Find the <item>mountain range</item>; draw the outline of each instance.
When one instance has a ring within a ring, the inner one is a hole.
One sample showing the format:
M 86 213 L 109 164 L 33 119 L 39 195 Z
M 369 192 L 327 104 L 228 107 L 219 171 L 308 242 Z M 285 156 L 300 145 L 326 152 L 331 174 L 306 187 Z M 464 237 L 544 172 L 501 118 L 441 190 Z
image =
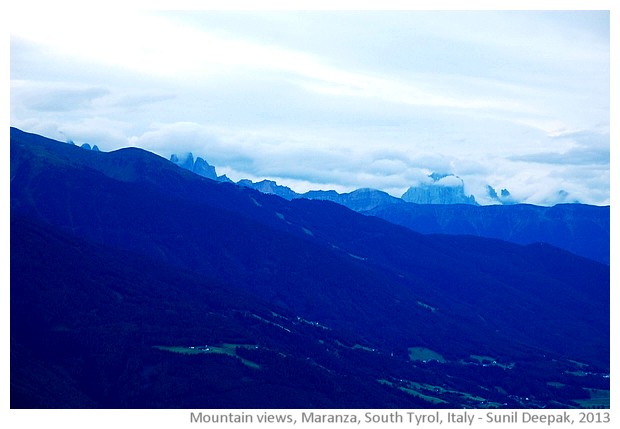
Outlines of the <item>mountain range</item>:
M 270 180 L 255 182 L 245 179 L 238 181 L 239 185 L 255 189 L 264 193 L 273 194 L 289 200 L 297 198 L 317 199 L 333 201 L 358 211 L 369 210 L 380 205 L 406 202 L 418 204 L 441 204 L 445 205 L 456 204 L 463 204 L 478 205 L 473 195 L 465 196 L 463 180 L 453 175 L 438 175 L 434 173 L 429 176 L 431 183 L 424 183 L 410 187 L 399 199 L 379 190 L 370 188 L 358 189 L 350 193 L 341 194 L 331 190 L 327 191 L 317 190 L 299 194 L 287 187 Z
M 503 407 L 507 408 L 609 406 L 603 399 L 609 388 L 609 266 L 544 243 L 524 245 L 470 235 L 422 234 L 373 216 L 366 216 L 332 201 L 282 198 L 229 182 L 209 179 L 144 150 L 129 148 L 107 153 L 73 146 L 11 128 L 11 408 L 420 408 Z
M 349 193 L 339 193 L 335 191 L 311 191 L 300 194 L 271 180 L 255 182 L 245 179 L 238 181 L 239 185 L 291 200 L 300 198 L 331 201 L 345 206 L 360 213 L 378 217 L 425 234 L 464 234 L 499 239 L 519 244 L 548 243 L 574 253 L 606 264 L 610 264 L 610 207 L 579 204 L 560 204 L 550 207 L 521 204 L 516 204 L 506 189 L 502 189 L 500 197 L 492 187 L 488 186 L 489 194 L 500 204 L 484 206 L 478 205 L 473 196 L 465 196 L 463 180 L 453 175 L 432 173 L 429 177 L 430 183 L 410 187 L 399 199 L 379 190 L 368 188 L 358 189 Z M 225 176 L 216 176 L 215 167 L 210 166 L 212 172 L 208 175 L 197 173 L 206 177 L 221 181 L 231 181 Z M 191 171 L 196 171 L 191 161 L 189 166 L 177 164 Z M 209 165 L 201 158 L 197 158 L 196 165 L 200 162 Z M 191 152 L 187 157 L 193 160 Z

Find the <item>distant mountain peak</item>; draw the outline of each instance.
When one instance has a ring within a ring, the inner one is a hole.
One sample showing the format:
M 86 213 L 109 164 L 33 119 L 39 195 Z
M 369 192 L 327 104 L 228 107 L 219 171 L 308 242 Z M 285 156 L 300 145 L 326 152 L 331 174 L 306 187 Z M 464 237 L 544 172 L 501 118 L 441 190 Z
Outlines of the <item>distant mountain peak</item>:
M 517 203 L 507 189 L 501 189 L 499 196 L 497 192 L 491 185 L 487 185 L 487 194 L 492 201 L 498 202 L 505 205 L 513 204 Z
M 83 143 L 80 147 L 83 149 L 90 150 L 98 152 L 100 151 L 97 145 L 93 145 L 92 147 L 89 143 Z
M 253 182 L 247 179 L 243 179 L 237 182 L 238 185 L 254 189 L 259 191 L 265 194 L 270 194 L 279 196 L 284 199 L 291 200 L 299 197 L 300 195 L 295 192 L 291 189 L 285 186 L 279 185 L 273 180 L 263 180 L 259 182 Z
M 193 152 L 186 152 L 188 153 L 177 154 L 173 154 L 169 157 L 171 162 L 185 169 L 201 176 L 212 180 L 230 182 L 230 179 L 226 175 L 218 176 L 215 167 L 209 164 L 207 161 L 200 157 L 194 158 Z
M 453 174 L 432 173 L 428 176 L 432 181 L 429 183 L 422 183 L 418 185 L 410 187 L 401 197 L 403 201 L 419 204 L 467 204 L 478 205 L 473 195 L 466 195 L 464 191 L 464 183 L 461 178 Z

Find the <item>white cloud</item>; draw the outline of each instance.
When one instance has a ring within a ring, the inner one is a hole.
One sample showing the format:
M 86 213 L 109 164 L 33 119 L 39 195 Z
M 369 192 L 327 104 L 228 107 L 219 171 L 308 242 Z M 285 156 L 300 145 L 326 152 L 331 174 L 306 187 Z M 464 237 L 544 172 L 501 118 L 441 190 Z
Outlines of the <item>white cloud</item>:
M 90 108 L 95 100 L 105 96 L 109 93 L 105 88 L 88 85 L 80 85 L 51 82 L 46 83 L 15 80 L 12 83 L 12 90 L 11 95 L 13 99 L 18 100 L 22 107 L 28 109 L 39 111 L 65 111 Z
M 609 200 L 609 35 L 604 28 L 605 12 L 433 13 L 382 12 L 244 13 L 216 12 L 190 13 L 117 13 L 98 10 L 70 20 L 60 15 L 26 14 L 13 21 L 11 65 L 12 77 L 11 124 L 31 131 L 93 143 L 106 151 L 129 144 L 146 148 L 167 157 L 174 152 L 192 151 L 231 176 L 280 179 L 285 185 L 315 188 L 331 186 L 342 190 L 373 186 L 396 194 L 433 172 L 458 174 L 478 199 L 485 199 L 487 182 L 497 189 L 506 188 L 521 200 L 553 202 L 561 190 L 593 202 Z M 582 163 L 597 167 L 591 178 L 573 176 Z
M 449 187 L 456 187 L 463 186 L 463 180 L 456 176 L 451 175 L 444 177 L 435 182 L 434 185 L 438 186 Z

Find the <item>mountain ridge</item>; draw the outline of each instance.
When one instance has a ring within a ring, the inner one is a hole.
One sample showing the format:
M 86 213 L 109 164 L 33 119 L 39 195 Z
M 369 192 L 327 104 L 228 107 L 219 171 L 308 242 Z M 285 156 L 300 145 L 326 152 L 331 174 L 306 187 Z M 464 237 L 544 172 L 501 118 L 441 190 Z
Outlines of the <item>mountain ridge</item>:
M 364 347 L 381 351 L 378 355 L 335 347 L 339 354 L 350 356 L 355 379 L 364 380 L 356 366 L 382 379 L 374 369 L 380 360 L 393 354 L 399 361 L 388 365 L 387 391 L 398 390 L 398 371 L 414 371 L 438 382 L 447 367 L 464 387 L 468 378 L 460 361 L 472 355 L 490 355 L 502 362 L 530 360 L 546 370 L 547 377 L 558 376 L 546 356 L 551 356 L 570 370 L 569 359 L 578 359 L 603 372 L 609 369 L 608 320 L 609 267 L 550 246 L 525 247 L 498 240 L 465 236 L 423 235 L 375 217 L 365 216 L 333 202 L 302 199 L 289 201 L 229 183 L 216 182 L 193 174 L 154 154 L 136 149 L 97 154 L 32 135 L 15 134 L 11 142 L 11 219 L 23 217 L 93 245 L 131 253 L 165 267 L 225 285 L 228 290 L 258 297 L 292 324 L 293 316 L 314 323 L 315 330 L 349 335 Z M 319 346 L 327 337 L 314 337 L 316 341 L 294 351 L 295 360 L 313 359 L 310 349 L 320 348 L 321 362 L 337 375 L 343 371 L 333 356 L 334 346 Z M 447 362 L 437 367 L 410 362 L 408 348 L 424 347 L 442 354 Z M 257 310 L 256 314 L 270 324 L 252 316 L 234 329 L 245 329 L 254 324 L 284 333 L 276 316 Z M 501 384 L 513 391 L 513 377 L 523 378 L 528 366 L 519 362 L 516 372 L 501 372 Z M 47 256 L 45 245 L 19 247 L 21 257 L 11 258 L 17 264 L 26 264 L 34 250 Z M 546 404 L 555 391 L 545 385 L 547 381 L 527 387 Z M 90 274 L 104 289 L 112 286 L 92 266 Z M 12 276 L 11 288 L 29 286 L 31 282 Z M 147 349 L 140 353 L 142 363 L 156 358 Z M 291 346 L 270 336 L 282 353 Z M 33 311 L 25 300 L 24 305 L 24 316 Z M 581 386 L 593 379 L 570 381 Z M 259 359 L 248 350 L 236 352 Z M 66 318 L 58 307 L 49 309 Z M 44 277 L 31 279 L 36 283 L 45 282 Z M 470 404 L 461 398 L 455 405 Z M 55 263 L 41 267 L 51 271 Z M 522 406 L 510 399 L 511 406 Z
M 481 205 L 462 202 L 458 204 L 438 204 L 416 203 L 397 198 L 379 190 L 367 188 L 341 194 L 334 191 L 310 191 L 303 194 L 298 194 L 286 187 L 277 184 L 273 181 L 252 182 L 244 179 L 238 184 L 269 194 L 276 195 L 288 200 L 305 198 L 331 201 L 345 206 L 362 214 L 378 217 L 421 233 L 464 234 L 499 239 L 519 244 L 531 244 L 539 242 L 546 242 L 577 254 L 609 265 L 610 206 L 595 206 L 573 203 L 559 204 L 550 207 L 527 204 Z
M 238 180 L 239 185 L 290 200 L 303 198 L 331 201 L 345 206 L 360 213 L 378 217 L 422 233 L 467 234 L 504 240 L 519 244 L 546 242 L 574 253 L 609 265 L 610 206 L 597 206 L 575 203 L 568 203 L 545 206 L 517 203 L 506 189 L 502 189 L 499 196 L 491 186 L 487 185 L 490 198 L 500 204 L 479 205 L 472 196 L 465 196 L 463 180 L 454 175 L 433 173 L 429 176 L 430 182 L 409 188 L 400 199 L 377 189 L 363 188 L 344 193 L 334 191 L 315 190 L 300 194 L 287 187 L 267 179 L 257 182 L 246 179 Z M 229 179 L 224 176 L 215 176 L 214 180 Z

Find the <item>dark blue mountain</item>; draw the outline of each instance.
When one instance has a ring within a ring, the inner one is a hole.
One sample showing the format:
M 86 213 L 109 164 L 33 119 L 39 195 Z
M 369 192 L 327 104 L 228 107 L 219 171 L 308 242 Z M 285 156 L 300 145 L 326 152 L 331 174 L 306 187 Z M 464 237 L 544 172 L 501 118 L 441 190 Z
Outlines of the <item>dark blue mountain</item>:
M 196 407 L 205 393 L 199 386 L 224 384 L 239 395 L 204 403 L 217 407 L 298 407 L 312 396 L 307 406 L 334 407 L 376 404 L 375 408 L 438 406 L 480 406 L 470 398 L 478 396 L 499 406 L 579 406 L 575 401 L 589 396 L 585 388 L 608 390 L 609 354 L 609 267 L 548 245 L 522 245 L 470 236 L 423 235 L 375 217 L 365 216 L 333 202 L 302 199 L 289 201 L 229 183 L 206 179 L 144 150 L 132 148 L 106 153 L 91 151 L 11 129 L 11 352 L 18 357 L 33 356 L 13 366 L 12 389 L 22 406 Z M 55 379 L 71 399 L 63 405 L 33 394 L 41 377 L 48 385 Z M 47 356 L 37 345 L 45 339 L 66 341 Z M 284 379 L 265 395 L 256 388 L 273 377 Z M 190 379 L 196 380 L 171 397 L 165 388 Z M 217 353 L 188 351 L 190 346 L 213 343 Z M 537 398 L 528 404 L 518 399 L 524 395 Z M 347 399 L 325 392 L 339 389 Z M 422 403 L 416 393 L 436 399 Z M 214 371 L 203 373 L 204 364 Z M 119 394 L 129 388 L 131 396 Z M 480 364 L 490 358 L 495 364 Z
M 378 217 L 425 234 L 461 234 L 500 239 L 519 244 L 547 243 L 580 255 L 606 264 L 610 264 L 610 206 L 595 206 L 580 204 L 561 204 L 551 207 L 537 206 L 525 204 L 513 204 L 508 191 L 503 188 L 501 197 L 490 187 L 490 192 L 498 202 L 502 201 L 503 205 L 480 206 L 464 194 L 462 185 L 449 187 L 434 185 L 411 188 L 400 199 L 375 189 L 359 189 L 349 193 L 338 193 L 334 191 L 310 191 L 303 194 L 296 193 L 289 188 L 270 181 L 254 182 L 243 180 L 238 184 L 269 194 L 277 195 L 288 200 L 303 198 L 332 201 L 363 214 Z M 446 175 L 433 175 L 435 183 Z
M 482 206 L 464 205 L 427 205 L 406 203 L 408 204 L 388 204 L 377 206 L 363 213 L 372 215 L 426 234 L 434 233 L 447 234 L 466 234 L 499 239 L 521 244 L 531 244 L 539 242 L 545 242 L 577 254 L 606 264 L 610 264 L 610 207 L 579 204 L 563 204 L 547 207 L 523 204 Z
M 367 356 L 360 372 L 358 355 L 371 353 L 352 349 L 362 339 L 327 330 L 269 303 L 217 281 L 136 254 L 91 243 L 16 214 L 11 221 L 11 269 L 14 274 L 11 284 L 11 408 L 276 408 L 353 408 L 425 406 L 425 402 L 376 382 L 369 374 L 381 372 L 388 359 L 392 375 L 405 374 L 415 379 L 416 373 L 432 375 L 424 369 L 416 370 L 404 360 L 377 354 Z M 343 355 L 336 357 L 328 348 Z
M 279 185 L 274 181 L 268 180 L 263 180 L 259 182 L 253 182 L 247 179 L 242 179 L 236 183 L 241 186 L 246 187 L 257 190 L 263 193 L 268 194 L 276 195 L 286 199 L 291 200 L 300 196 L 298 194 L 287 187 Z

